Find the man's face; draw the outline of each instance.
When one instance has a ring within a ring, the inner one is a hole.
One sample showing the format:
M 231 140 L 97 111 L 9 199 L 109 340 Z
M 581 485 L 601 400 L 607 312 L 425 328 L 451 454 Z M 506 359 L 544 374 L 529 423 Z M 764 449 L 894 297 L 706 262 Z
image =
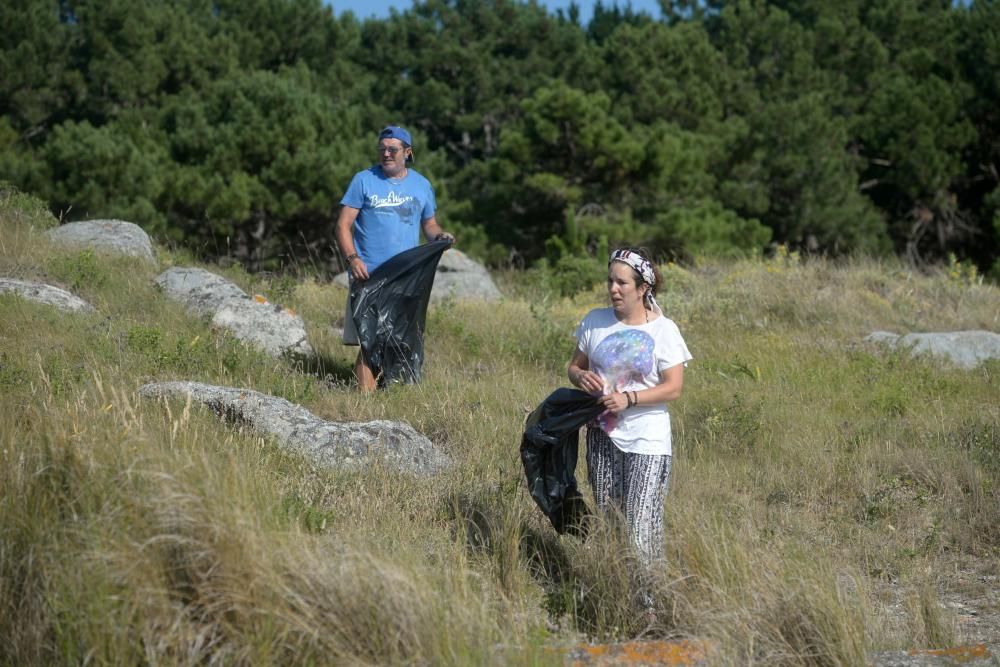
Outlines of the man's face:
M 406 163 L 406 159 L 411 149 L 406 147 L 401 140 L 393 138 L 380 139 L 378 146 L 378 153 L 380 164 L 385 175 L 389 177 L 395 177 L 401 174 L 405 169 Z

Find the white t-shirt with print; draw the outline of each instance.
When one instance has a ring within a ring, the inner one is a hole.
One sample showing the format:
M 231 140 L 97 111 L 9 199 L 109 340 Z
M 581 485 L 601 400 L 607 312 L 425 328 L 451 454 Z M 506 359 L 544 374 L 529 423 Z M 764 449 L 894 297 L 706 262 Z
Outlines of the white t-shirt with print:
M 660 380 L 660 372 L 682 363 L 686 365 L 692 358 L 675 322 L 663 316 L 639 325 L 626 325 L 617 320 L 613 308 L 593 309 L 582 321 L 576 331 L 578 348 L 589 360 L 590 370 L 600 375 L 605 381 L 604 394 L 625 391 L 639 391 L 656 386 Z M 597 421 L 622 452 L 663 455 L 671 455 L 671 430 L 669 413 L 665 404 L 634 406 L 617 415 L 605 413 Z

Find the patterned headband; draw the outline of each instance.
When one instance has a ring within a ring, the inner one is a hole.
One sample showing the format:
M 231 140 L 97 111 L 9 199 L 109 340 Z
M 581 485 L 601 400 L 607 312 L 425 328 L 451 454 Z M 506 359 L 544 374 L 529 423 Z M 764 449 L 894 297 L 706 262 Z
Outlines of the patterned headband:
M 652 263 L 647 260 L 637 253 L 626 249 L 618 249 L 611 253 L 609 260 L 609 267 L 612 262 L 617 261 L 623 262 L 635 270 L 642 278 L 644 282 L 651 286 L 655 286 L 656 281 Z

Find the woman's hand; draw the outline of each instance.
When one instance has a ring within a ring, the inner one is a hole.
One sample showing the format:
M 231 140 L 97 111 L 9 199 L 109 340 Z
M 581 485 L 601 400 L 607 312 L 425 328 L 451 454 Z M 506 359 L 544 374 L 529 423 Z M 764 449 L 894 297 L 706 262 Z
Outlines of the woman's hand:
M 589 360 L 583 352 L 577 349 L 574 353 L 567 369 L 568 378 L 573 385 L 590 394 L 602 394 L 604 391 L 604 380 L 596 373 L 590 370 Z
M 619 414 L 629 407 L 629 400 L 624 393 L 614 392 L 600 398 L 599 402 L 609 411 L 615 414 Z
M 582 390 L 592 394 L 599 394 L 603 392 L 604 388 L 604 382 L 600 375 L 588 370 L 579 370 L 576 374 L 574 384 Z

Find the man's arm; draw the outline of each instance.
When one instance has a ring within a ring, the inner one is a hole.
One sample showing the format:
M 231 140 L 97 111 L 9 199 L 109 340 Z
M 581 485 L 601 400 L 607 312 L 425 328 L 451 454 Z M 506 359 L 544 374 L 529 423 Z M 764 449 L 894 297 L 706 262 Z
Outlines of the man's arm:
M 336 223 L 335 232 L 335 238 L 341 252 L 347 261 L 348 269 L 355 280 L 367 280 L 369 276 L 365 263 L 358 255 L 353 240 L 353 226 L 360 210 L 346 205 L 342 207 Z
M 432 216 L 422 221 L 423 232 L 426 238 L 430 241 L 437 240 L 440 235 L 454 243 L 455 243 L 455 237 L 451 234 L 444 231 L 436 220 L 436 216 Z

